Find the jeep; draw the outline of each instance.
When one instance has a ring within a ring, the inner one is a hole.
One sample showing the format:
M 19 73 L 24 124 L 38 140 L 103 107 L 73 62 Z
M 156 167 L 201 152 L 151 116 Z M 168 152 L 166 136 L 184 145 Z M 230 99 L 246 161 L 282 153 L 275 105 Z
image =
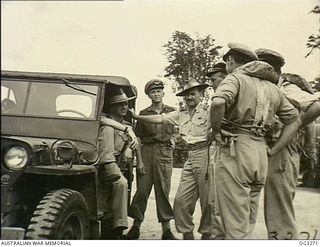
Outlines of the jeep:
M 8 71 L 1 71 L 1 217 L 1 239 L 99 239 L 106 233 L 110 222 L 111 208 L 108 204 L 110 197 L 110 188 L 104 188 L 99 177 L 98 134 L 101 114 L 110 90 L 113 86 L 121 86 L 128 96 L 136 96 L 136 90 L 125 77 L 113 76 L 81 75 L 69 74 Z M 129 195 L 129 201 L 133 177 L 132 172 L 132 162 L 121 168 L 128 181 Z M 129 107 L 134 109 L 135 101 L 129 101 Z M 128 116 L 125 120 L 132 123 L 132 119 Z

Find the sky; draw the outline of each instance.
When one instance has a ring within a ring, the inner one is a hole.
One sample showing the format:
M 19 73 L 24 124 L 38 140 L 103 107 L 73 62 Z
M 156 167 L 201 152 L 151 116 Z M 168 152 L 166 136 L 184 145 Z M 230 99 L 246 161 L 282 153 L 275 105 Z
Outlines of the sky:
M 127 77 L 138 89 L 137 109 L 141 110 L 151 103 L 144 93 L 144 86 L 150 79 L 157 78 L 163 79 L 166 85 L 164 103 L 171 105 L 175 105 L 177 101 L 171 89 L 171 82 L 163 76 L 165 67 L 168 63 L 162 46 L 168 42 L 174 31 L 183 31 L 194 37 L 198 33 L 202 38 L 209 34 L 215 39 L 215 44 L 223 46 L 222 53 L 228 50 L 227 46 L 228 42 L 239 42 L 247 45 L 254 49 L 263 47 L 272 49 L 282 54 L 287 62 L 282 71 L 300 74 L 308 80 L 313 80 L 320 72 L 319 51 L 315 51 L 311 56 L 304 58 L 308 51 L 305 44 L 309 35 L 319 32 L 319 15 L 309 13 L 320 0 L 227 0 L 188 1 L 177 0 L 173 1 L 74 1 L 67 2 L 43 1 L 1 1 L 1 70 L 9 70 L 85 74 L 114 75 Z

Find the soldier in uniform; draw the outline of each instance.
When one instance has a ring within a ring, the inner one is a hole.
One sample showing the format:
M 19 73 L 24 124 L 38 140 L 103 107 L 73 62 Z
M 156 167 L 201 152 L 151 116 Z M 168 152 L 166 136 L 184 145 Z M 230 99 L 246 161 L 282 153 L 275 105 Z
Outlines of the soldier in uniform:
M 135 130 L 141 144 L 141 153 L 144 166 L 137 166 L 137 189 L 129 210 L 129 216 L 134 219 L 133 225 L 127 234 L 125 239 L 138 239 L 140 234 L 140 226 L 143 221 L 148 201 L 153 185 L 155 193 L 158 221 L 161 222 L 163 231 L 162 240 L 176 240 L 170 229 L 170 220 L 174 218 L 173 211 L 169 201 L 169 196 L 171 185 L 171 181 L 173 165 L 173 147 L 171 142 L 171 138 L 173 134 L 173 126 L 169 124 L 151 124 L 138 121 Z M 148 82 L 145 86 L 145 92 L 151 100 L 151 105 L 140 112 L 140 115 L 159 115 L 171 112 L 175 110 L 173 107 L 163 104 L 162 100 L 164 96 L 164 84 L 161 80 L 153 79 Z
M 130 148 L 134 150 L 137 146 L 138 145 L 138 141 L 136 136 L 133 130 L 126 125 L 120 123 L 112 119 L 108 118 L 105 116 L 101 116 L 101 125 L 105 125 L 124 132 L 129 136 L 130 140 Z
M 285 141 L 281 138 L 282 143 L 287 143 L 297 127 L 298 112 L 286 99 L 277 86 L 272 84 L 273 69 L 269 64 L 259 61 L 254 51 L 245 45 L 237 43 L 228 44 L 230 49 L 223 57 L 228 75 L 219 85 L 213 98 L 210 112 L 212 131 L 212 136 L 219 146 L 215 169 L 216 200 L 225 234 L 225 239 L 249 239 L 254 228 L 256 220 L 260 194 L 266 180 L 268 164 L 267 149 L 265 138 L 265 130 L 271 125 L 276 113 L 285 125 L 286 133 L 290 133 Z
M 174 207 L 175 223 L 177 231 L 183 234 L 183 239 L 194 239 L 193 229 L 194 231 L 193 215 L 196 203 L 200 197 L 200 202 L 202 215 L 198 231 L 202 234 L 202 239 L 208 239 L 211 237 L 212 229 L 211 215 L 209 203 L 210 182 L 207 182 L 206 174 L 212 174 L 208 169 L 208 154 L 209 150 L 207 136 L 210 129 L 209 112 L 208 105 L 201 104 L 203 91 L 208 85 L 199 83 L 192 78 L 184 87 L 183 91 L 179 92 L 176 96 L 183 96 L 187 106 L 185 109 L 168 113 L 164 113 L 161 115 L 139 116 L 132 112 L 133 117 L 141 121 L 152 123 L 169 123 L 179 126 L 179 134 L 187 146 L 188 150 L 188 159 L 184 165 L 178 190 L 174 202 Z
M 209 81 L 210 88 L 209 86 L 206 90 L 208 93 L 209 97 L 208 104 L 211 104 L 211 100 L 214 95 L 214 93 L 218 86 L 223 80 L 226 76 L 227 75 L 226 68 L 226 64 L 223 62 L 217 62 L 212 68 L 206 75 L 209 79 L 210 83 Z M 212 215 L 212 228 L 213 226 L 212 232 L 213 230 L 212 235 L 213 239 L 219 239 L 224 238 L 223 228 L 221 225 L 221 217 L 220 217 L 218 208 L 215 207 L 219 206 L 215 204 L 215 193 L 213 189 L 211 194 L 210 192 L 210 204 L 212 207 L 211 211 Z M 210 147 L 210 162 L 212 167 L 211 171 L 212 170 L 213 174 L 211 175 L 212 179 L 211 189 L 215 187 L 214 182 L 214 170 L 215 156 L 217 148 L 214 141 Z M 210 91 L 207 89 L 211 89 Z
M 293 141 L 279 152 L 269 158 L 269 164 L 268 173 L 264 190 L 264 200 L 265 220 L 269 239 L 297 239 L 298 235 L 294 210 L 293 201 L 298 180 L 301 152 L 305 152 L 300 147 L 305 146 L 306 155 L 312 159 L 316 160 L 315 137 L 314 124 L 310 124 L 304 128 L 305 135 L 301 130 Z M 318 101 L 319 97 L 315 95 L 310 87 L 300 79 L 300 87 L 291 82 L 289 74 L 283 74 L 281 77 L 281 68 L 285 63 L 284 58 L 277 52 L 268 49 L 260 48 L 255 51 L 260 61 L 264 61 L 273 66 L 275 73 L 274 84 L 281 83 L 281 89 L 284 93 L 289 101 L 300 111 L 302 117 L 311 113 L 307 110 Z M 278 129 L 274 126 L 268 142 L 271 143 L 276 139 L 277 133 L 273 133 Z M 282 131 L 279 128 L 278 132 Z M 281 126 L 280 122 L 278 125 Z
M 218 86 L 223 80 L 226 76 L 227 75 L 226 68 L 226 64 L 223 62 L 218 62 L 220 63 L 216 63 L 212 68 L 206 75 L 210 80 L 209 86 L 210 85 L 213 89 L 215 91 Z
M 122 239 L 123 232 L 128 226 L 127 212 L 128 196 L 128 186 L 126 178 L 123 176 L 119 167 L 121 157 L 124 159 L 130 159 L 132 154 L 128 148 L 130 140 L 126 132 L 119 131 L 110 126 L 104 125 L 109 123 L 106 119 L 102 120 L 103 125 L 100 127 L 99 134 L 99 151 L 100 163 L 99 163 L 102 181 L 104 186 L 108 187 L 108 186 L 112 185 L 112 202 L 113 224 L 113 237 L 116 239 Z M 121 88 L 117 88 L 113 95 L 108 99 L 110 108 L 107 113 L 106 117 L 118 122 L 127 127 L 125 128 L 131 128 L 123 119 L 128 110 L 128 101 L 136 97 L 128 98 Z

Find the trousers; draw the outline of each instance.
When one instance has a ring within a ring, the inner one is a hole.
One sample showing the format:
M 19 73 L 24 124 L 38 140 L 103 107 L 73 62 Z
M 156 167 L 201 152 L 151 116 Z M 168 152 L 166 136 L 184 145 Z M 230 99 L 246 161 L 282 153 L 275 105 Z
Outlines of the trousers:
M 215 198 L 217 197 L 216 193 L 215 174 L 215 170 L 217 158 L 217 155 L 219 155 L 219 149 L 216 144 L 217 143 L 213 143 L 210 147 L 210 163 L 211 169 L 208 171 L 212 173 L 209 176 L 210 189 L 209 200 L 209 204 L 211 208 L 212 228 L 212 239 L 218 240 L 223 239 L 224 239 L 225 235 L 222 225 L 221 218 L 219 211 L 219 208 Z
M 128 227 L 127 210 L 128 190 L 128 186 L 126 178 L 122 174 L 121 170 L 115 162 L 103 165 L 102 174 L 103 182 L 105 186 L 109 186 L 111 180 L 103 179 L 106 177 L 110 177 L 110 175 L 116 175 L 120 178 L 117 180 L 112 182 L 112 193 L 111 198 L 112 202 L 111 203 L 113 218 L 113 227 L 118 228 L 116 227 L 126 228 Z
M 193 232 L 194 229 L 193 216 L 197 200 L 200 199 L 201 210 L 202 214 L 199 227 L 198 232 L 202 234 L 212 234 L 212 225 L 210 200 L 209 195 L 212 188 L 210 188 L 210 182 L 206 178 L 208 159 L 208 149 L 206 147 L 201 149 L 188 152 L 188 159 L 184 165 L 178 189 L 175 197 L 174 204 L 175 225 L 178 232 L 183 233 Z M 212 167 L 209 167 L 208 175 L 212 175 Z
M 129 209 L 129 216 L 136 220 L 143 222 L 148 200 L 153 186 L 155 194 L 158 221 L 163 222 L 168 221 L 174 218 L 173 211 L 169 201 L 169 195 L 171 187 L 171 181 L 173 165 L 173 152 L 171 147 L 167 145 L 163 145 L 160 143 L 151 143 L 142 145 L 142 157 L 145 168 L 145 175 L 137 175 L 137 189 Z
M 295 191 L 299 173 L 300 155 L 298 151 L 288 146 L 287 146 L 277 154 L 269 158 L 269 162 L 268 173 L 264 190 L 264 213 L 269 239 L 297 239 L 297 229 L 293 204 L 293 200 L 295 195 Z
M 221 224 L 225 235 L 223 239 L 249 239 L 253 231 L 257 216 L 260 195 L 266 179 L 268 164 L 266 142 L 262 139 L 247 135 L 242 134 L 236 137 L 234 144 L 234 149 L 232 153 L 229 146 L 220 147 L 220 152 L 217 156 L 215 165 L 216 205 L 216 209 L 221 217 Z

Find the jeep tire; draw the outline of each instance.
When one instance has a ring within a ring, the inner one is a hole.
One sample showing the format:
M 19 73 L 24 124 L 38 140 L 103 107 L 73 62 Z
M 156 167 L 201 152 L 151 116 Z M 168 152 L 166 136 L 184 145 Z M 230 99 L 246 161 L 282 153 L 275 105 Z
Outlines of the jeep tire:
M 34 212 L 27 230 L 26 233 L 26 239 L 66 239 L 70 240 L 75 239 L 79 240 L 82 239 L 88 239 L 89 225 L 88 206 L 82 194 L 76 191 L 68 189 L 61 189 L 47 193 L 39 203 Z
M 316 188 L 320 187 L 320 172 L 316 170 L 308 170 L 303 174 L 302 181 L 304 187 L 312 188 Z

